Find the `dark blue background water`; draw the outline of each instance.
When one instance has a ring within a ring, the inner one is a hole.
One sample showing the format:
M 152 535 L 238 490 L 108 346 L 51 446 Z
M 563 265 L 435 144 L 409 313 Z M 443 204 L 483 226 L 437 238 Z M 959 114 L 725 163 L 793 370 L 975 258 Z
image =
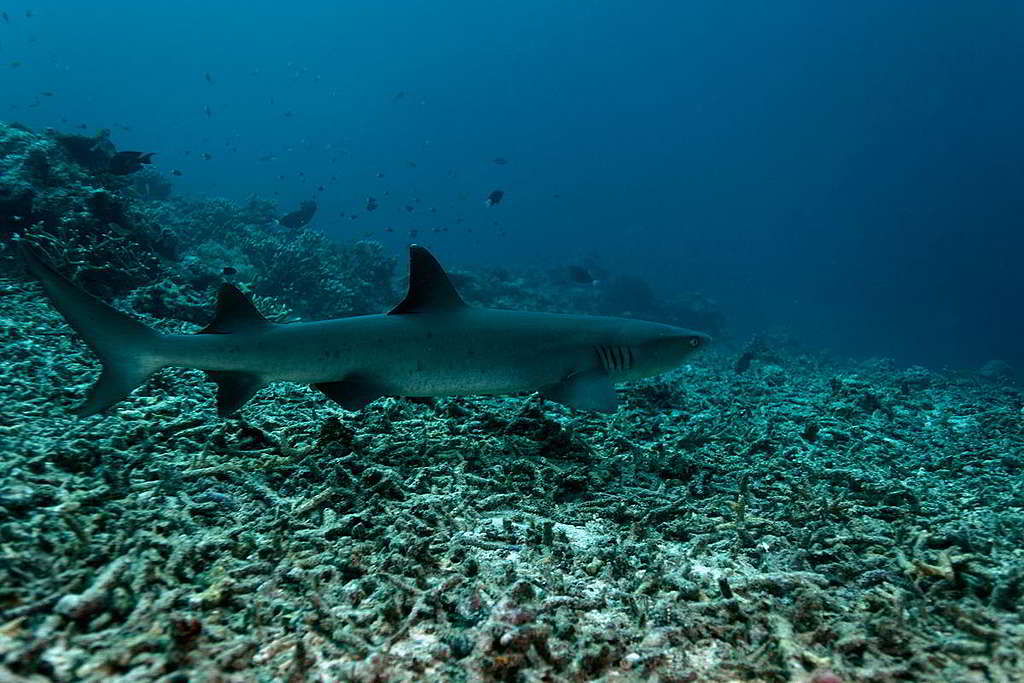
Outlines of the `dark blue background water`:
M 974 366 L 1000 356 L 1024 369 L 1021 260 L 1024 256 L 1024 5 L 1013 0 L 724 3 L 549 0 L 473 1 L 78 3 L 52 1 L 5 5 L 10 21 L 0 25 L 0 116 L 34 126 L 111 128 L 120 147 L 156 150 L 160 170 L 180 169 L 179 192 L 244 199 L 253 193 L 280 200 L 283 211 L 314 195 L 322 205 L 315 225 L 343 238 L 371 235 L 400 256 L 411 228 L 448 263 L 560 265 L 591 255 L 613 269 L 644 275 L 661 292 L 700 290 L 720 301 L 739 336 L 763 328 L 789 329 L 807 343 L 857 355 L 878 354 L 909 362 Z M 506 190 L 505 203 L 488 210 L 482 200 L 495 187 Z M 362 209 L 371 194 L 382 206 L 370 215 Z

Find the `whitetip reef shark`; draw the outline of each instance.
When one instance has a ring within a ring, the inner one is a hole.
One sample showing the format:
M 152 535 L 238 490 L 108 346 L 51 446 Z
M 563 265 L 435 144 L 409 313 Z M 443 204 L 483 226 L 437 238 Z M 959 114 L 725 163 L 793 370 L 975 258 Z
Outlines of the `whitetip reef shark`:
M 577 409 L 613 412 L 618 405 L 613 383 L 651 376 L 673 369 L 711 340 L 706 334 L 669 325 L 617 317 L 540 313 L 472 307 L 463 301 L 439 263 L 425 248 L 411 244 L 408 292 L 403 300 L 386 314 L 356 316 L 315 322 L 277 324 L 267 320 L 236 286 L 225 283 L 219 288 L 214 321 L 194 335 L 161 334 L 80 289 L 50 266 L 23 240 L 18 243 L 28 269 L 40 281 L 51 302 L 103 363 L 101 374 L 75 412 L 80 416 L 95 415 L 124 399 L 156 371 L 169 366 L 202 369 L 217 386 L 218 415 L 231 416 L 269 382 L 284 381 L 309 384 L 347 410 L 357 410 L 383 396 L 424 397 L 540 392 L 544 397 Z

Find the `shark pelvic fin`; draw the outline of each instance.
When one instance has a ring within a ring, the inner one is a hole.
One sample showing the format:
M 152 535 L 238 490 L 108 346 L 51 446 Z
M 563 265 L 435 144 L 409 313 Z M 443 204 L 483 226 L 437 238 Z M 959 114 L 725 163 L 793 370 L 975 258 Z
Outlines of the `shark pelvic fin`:
M 546 398 L 563 404 L 575 409 L 603 412 L 614 412 L 617 407 L 617 396 L 615 392 L 613 383 L 608 374 L 602 369 L 594 369 L 573 374 L 559 382 L 554 383 L 541 388 L 539 393 Z
M 262 315 L 251 302 L 238 288 L 231 284 L 225 282 L 217 292 L 216 310 L 214 320 L 197 333 L 206 334 L 210 333 L 219 334 L 253 331 L 274 325 Z
M 346 410 L 357 411 L 377 399 L 387 395 L 385 388 L 377 383 L 356 376 L 337 381 L 311 385 L 320 391 L 333 401 Z
M 444 269 L 428 250 L 418 245 L 410 245 L 410 263 L 408 292 L 404 299 L 390 311 L 388 315 L 421 313 L 450 312 L 467 306 L 452 284 Z
M 220 417 L 226 417 L 235 412 L 248 402 L 259 389 L 263 387 L 264 383 L 260 377 L 251 373 L 231 371 L 207 371 L 208 378 L 217 383 L 217 412 Z

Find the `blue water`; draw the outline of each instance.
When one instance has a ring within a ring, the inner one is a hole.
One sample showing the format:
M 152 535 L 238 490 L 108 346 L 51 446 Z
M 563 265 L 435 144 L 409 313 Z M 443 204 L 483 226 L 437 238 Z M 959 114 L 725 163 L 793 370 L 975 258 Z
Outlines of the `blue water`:
M 181 170 L 174 182 L 179 195 L 276 198 L 284 213 L 312 196 L 321 204 L 314 226 L 342 239 L 378 238 L 400 258 L 411 229 L 448 264 L 562 266 L 589 257 L 616 271 L 642 275 L 663 295 L 698 290 L 718 300 L 737 338 L 765 329 L 787 329 L 806 344 L 860 356 L 881 355 L 906 363 L 971 367 L 999 357 L 1024 370 L 1021 260 L 1024 256 L 1024 4 L 1010 0 L 727 3 L 521 0 L 503 1 L 248 2 L 84 3 L 52 0 L 4 6 L 10 21 L 0 23 L 0 118 L 65 130 L 110 128 L 119 148 L 155 151 L 159 171 Z M 506 191 L 504 202 L 488 210 L 483 201 L 493 188 Z M 381 203 L 373 214 L 363 208 L 370 195 Z

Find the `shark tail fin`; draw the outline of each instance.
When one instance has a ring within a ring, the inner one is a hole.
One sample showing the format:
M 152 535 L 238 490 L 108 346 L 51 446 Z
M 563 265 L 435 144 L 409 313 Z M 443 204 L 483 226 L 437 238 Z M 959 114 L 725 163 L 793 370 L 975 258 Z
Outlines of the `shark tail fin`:
M 88 416 L 101 412 L 126 397 L 162 365 L 157 354 L 160 334 L 80 289 L 45 262 L 33 248 L 21 239 L 19 248 L 28 269 L 37 278 L 56 309 L 60 312 L 70 325 L 94 351 L 102 363 L 102 370 L 99 378 L 90 389 L 84 403 L 75 409 L 77 416 Z

